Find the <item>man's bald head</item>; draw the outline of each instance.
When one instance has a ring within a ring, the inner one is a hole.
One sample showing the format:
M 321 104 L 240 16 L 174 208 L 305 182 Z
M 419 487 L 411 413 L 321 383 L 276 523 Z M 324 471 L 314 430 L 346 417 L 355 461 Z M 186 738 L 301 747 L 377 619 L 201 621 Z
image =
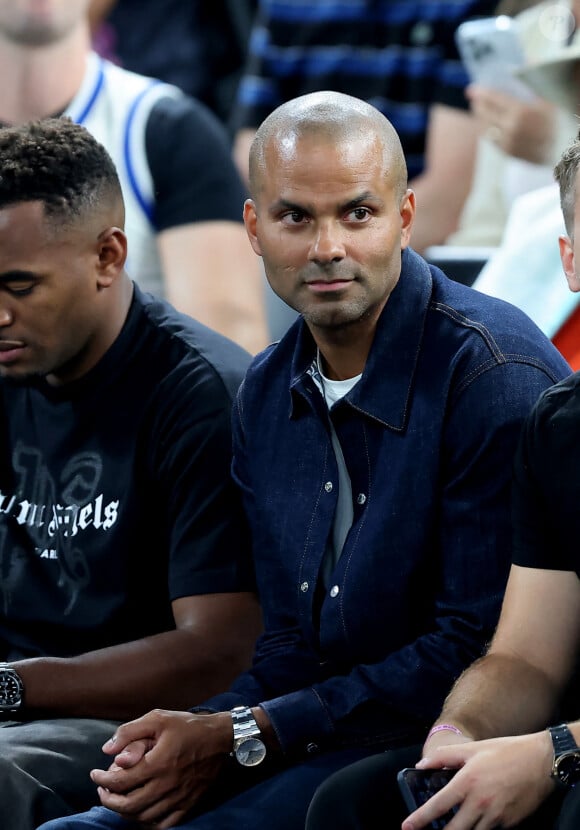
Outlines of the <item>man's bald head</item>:
M 360 99 L 333 91 L 323 91 L 300 96 L 285 103 L 272 112 L 259 127 L 250 150 L 249 169 L 251 194 L 254 199 L 258 198 L 262 181 L 267 169 L 267 150 L 273 146 L 280 157 L 295 155 L 297 142 L 304 138 L 316 138 L 335 145 L 347 142 L 369 142 L 377 140 L 382 148 L 385 174 L 390 176 L 396 191 L 401 198 L 407 189 L 407 168 L 399 137 L 392 125 L 380 111 Z

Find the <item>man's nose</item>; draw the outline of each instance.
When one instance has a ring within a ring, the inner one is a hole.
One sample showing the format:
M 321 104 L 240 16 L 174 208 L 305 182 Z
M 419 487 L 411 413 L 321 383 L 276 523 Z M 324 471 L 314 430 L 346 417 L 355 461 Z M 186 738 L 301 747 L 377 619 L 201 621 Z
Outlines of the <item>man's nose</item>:
M 4 302 L 0 300 L 0 326 L 4 327 L 10 325 L 13 320 L 13 315 L 11 311 L 8 307 Z
M 335 261 L 339 261 L 344 258 L 346 254 L 340 231 L 335 223 L 327 222 L 318 225 L 315 230 L 315 235 L 310 248 L 309 257 L 311 260 L 321 263 L 329 263 Z

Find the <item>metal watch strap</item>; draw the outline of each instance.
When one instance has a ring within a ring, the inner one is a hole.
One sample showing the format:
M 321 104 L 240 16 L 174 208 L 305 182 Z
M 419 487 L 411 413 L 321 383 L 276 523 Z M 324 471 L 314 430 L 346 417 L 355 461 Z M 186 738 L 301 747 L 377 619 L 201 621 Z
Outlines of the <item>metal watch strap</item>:
M 564 752 L 572 751 L 579 748 L 572 734 L 567 725 L 564 723 L 557 726 L 547 727 L 551 737 L 554 749 L 554 755 L 557 757 Z
M 241 739 L 259 736 L 261 733 L 257 723 L 253 715 L 251 708 L 247 706 L 236 706 L 231 711 L 231 715 L 233 724 L 234 736 L 234 745 Z
M 230 712 L 233 725 L 233 748 L 231 754 L 242 767 L 254 767 L 262 763 L 266 756 L 267 750 L 264 742 L 261 737 L 261 731 L 249 706 L 236 706 Z

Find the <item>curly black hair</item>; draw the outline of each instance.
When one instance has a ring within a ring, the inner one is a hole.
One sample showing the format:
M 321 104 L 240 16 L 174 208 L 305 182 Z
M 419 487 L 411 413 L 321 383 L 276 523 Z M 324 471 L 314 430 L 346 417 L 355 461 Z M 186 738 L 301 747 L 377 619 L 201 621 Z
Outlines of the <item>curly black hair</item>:
M 101 203 L 101 199 L 122 200 L 120 184 L 114 164 L 106 149 L 83 127 L 63 116 L 30 122 L 20 126 L 0 128 L 0 209 L 23 201 L 39 201 L 44 203 L 46 217 L 57 217 L 61 220 L 73 220 Z

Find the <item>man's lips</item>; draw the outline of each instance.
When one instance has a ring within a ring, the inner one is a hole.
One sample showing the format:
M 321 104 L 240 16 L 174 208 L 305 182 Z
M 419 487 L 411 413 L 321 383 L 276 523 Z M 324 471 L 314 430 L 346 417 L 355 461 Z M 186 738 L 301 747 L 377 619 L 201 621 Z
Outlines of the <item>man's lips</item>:
M 321 292 L 319 293 L 338 291 L 343 289 L 349 285 L 354 280 L 351 278 L 336 278 L 334 279 L 321 279 L 307 280 L 306 283 L 309 288 L 315 292 Z
M 12 349 L 23 348 L 25 344 L 21 341 L 11 340 L 0 340 L 0 352 L 14 350 Z
M 0 340 L 0 364 L 4 364 L 12 362 L 17 359 L 21 352 L 25 348 L 25 344 L 21 341 L 4 340 Z

